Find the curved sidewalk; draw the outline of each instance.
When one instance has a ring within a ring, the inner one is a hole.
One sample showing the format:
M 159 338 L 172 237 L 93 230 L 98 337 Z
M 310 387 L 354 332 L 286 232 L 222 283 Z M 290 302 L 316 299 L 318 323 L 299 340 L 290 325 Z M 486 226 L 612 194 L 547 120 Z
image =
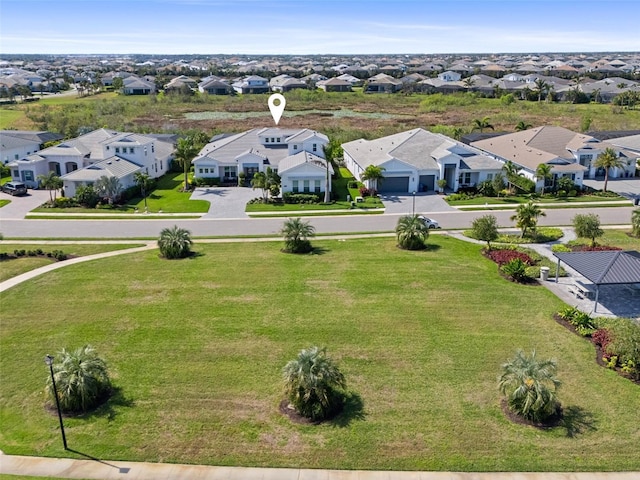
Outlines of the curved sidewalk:
M 92 460 L 82 460 L 4 455 L 0 455 L 0 473 L 7 474 L 83 479 L 95 479 L 160 480 L 165 479 L 206 480 L 402 480 L 637 480 L 640 476 L 640 472 L 587 472 L 581 473 L 529 472 L 525 473 L 511 472 L 464 473 L 460 472 L 425 472 L 409 471 L 405 472 L 387 471 L 300 469 L 296 468 L 265 468 L 225 467 L 194 465 Z

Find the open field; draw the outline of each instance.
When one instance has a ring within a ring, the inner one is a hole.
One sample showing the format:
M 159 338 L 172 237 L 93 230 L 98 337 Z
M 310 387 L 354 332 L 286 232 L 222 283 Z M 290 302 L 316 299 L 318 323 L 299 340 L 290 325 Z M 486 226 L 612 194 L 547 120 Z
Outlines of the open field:
M 588 122 L 590 130 L 627 130 L 635 128 L 640 124 L 640 110 L 621 110 L 605 104 L 579 104 L 516 101 L 506 105 L 498 99 L 477 98 L 473 95 L 365 94 L 358 92 L 342 94 L 300 90 L 286 93 L 287 109 L 279 125 L 283 128 L 309 128 L 319 130 L 342 141 L 348 141 L 359 137 L 374 138 L 417 127 L 421 127 L 450 135 L 455 127 L 469 132 L 474 119 L 488 117 L 496 131 L 514 131 L 515 125 L 521 120 L 534 126 L 555 125 L 578 131 Z M 268 95 L 212 96 L 183 97 L 170 95 L 154 97 L 140 96 L 128 97 L 109 92 L 93 96 L 80 98 L 72 96 L 46 98 L 37 103 L 4 107 L 0 112 L 4 128 L 29 129 L 47 129 L 69 134 L 80 126 L 96 128 L 103 127 L 126 131 L 151 132 L 175 132 L 193 129 L 203 130 L 210 134 L 243 131 L 248 128 L 246 117 L 251 117 L 251 127 L 269 127 L 273 124 L 267 108 Z M 229 114 L 222 118 L 214 112 L 225 112 Z
M 106 359 L 119 392 L 106 407 L 83 418 L 65 418 L 69 446 L 98 458 L 233 465 L 291 466 L 331 468 L 516 471 L 640 470 L 638 386 L 595 364 L 593 346 L 559 326 L 550 316 L 564 305 L 544 287 L 516 285 L 499 277 L 495 264 L 479 255 L 480 246 L 439 235 L 431 237 L 429 251 L 409 252 L 396 249 L 394 238 L 312 242 L 320 249 L 315 255 L 297 256 L 280 254 L 281 242 L 246 244 L 195 244 L 196 257 L 181 261 L 165 261 L 152 251 L 95 261 L 58 270 L 5 292 L 2 299 L 0 422 L 0 448 L 7 453 L 63 456 L 56 418 L 43 408 L 43 388 L 47 373 L 43 355 L 90 342 Z M 325 345 L 344 372 L 354 399 L 346 413 L 329 423 L 315 426 L 294 424 L 277 412 L 282 393 L 279 369 L 301 349 L 312 344 Z M 569 418 L 563 426 L 546 431 L 510 423 L 501 412 L 496 384 L 501 365 L 520 347 L 559 360 L 560 396 Z M 5 308 L 10 304 L 29 308 Z

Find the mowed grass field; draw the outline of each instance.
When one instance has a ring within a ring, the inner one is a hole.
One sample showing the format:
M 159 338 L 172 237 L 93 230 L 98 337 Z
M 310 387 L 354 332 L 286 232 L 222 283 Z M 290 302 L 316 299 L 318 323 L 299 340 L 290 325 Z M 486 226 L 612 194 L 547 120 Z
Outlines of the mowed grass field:
M 0 449 L 9 454 L 64 456 L 55 415 L 44 409 L 43 388 L 48 372 L 43 355 L 91 343 L 107 361 L 118 393 L 106 407 L 83 418 L 65 418 L 69 447 L 100 459 L 134 460 L 254 466 L 471 471 L 531 471 L 640 470 L 640 387 L 596 364 L 593 346 L 554 322 L 551 315 L 564 305 L 544 287 L 516 285 L 499 277 L 496 265 L 479 255 L 480 246 L 438 235 L 431 237 L 428 251 L 410 252 L 397 249 L 393 238 L 314 242 L 318 254 L 301 256 L 280 254 L 281 243 L 197 244 L 195 257 L 175 262 L 159 258 L 157 250 L 69 266 L 9 290 L 2 295 L 0 422 Z M 355 399 L 348 413 L 327 424 L 297 425 L 278 412 L 282 398 L 281 369 L 301 349 L 312 345 L 324 346 L 342 368 Z M 562 385 L 559 395 L 570 418 L 563 426 L 546 431 L 511 423 L 502 412 L 496 385 L 502 363 L 511 358 L 517 348 L 536 349 L 540 356 L 557 358 Z

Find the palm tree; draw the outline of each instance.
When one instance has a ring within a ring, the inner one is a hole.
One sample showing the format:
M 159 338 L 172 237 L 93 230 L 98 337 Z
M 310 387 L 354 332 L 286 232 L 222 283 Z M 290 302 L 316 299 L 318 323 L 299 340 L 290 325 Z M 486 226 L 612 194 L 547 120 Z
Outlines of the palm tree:
M 315 228 L 309 222 L 302 221 L 299 217 L 287 219 L 284 224 L 281 233 L 284 237 L 285 245 L 284 251 L 288 253 L 307 253 L 311 251 L 312 247 L 308 238 L 314 236 L 315 232 Z
M 472 78 L 472 77 L 468 77 L 464 79 L 462 83 L 465 88 L 470 89 L 475 86 L 475 79 Z
M 547 164 L 542 163 L 538 165 L 535 174 L 536 178 L 544 181 L 542 189 L 542 193 L 544 194 L 546 185 L 546 181 L 552 179 L 553 175 L 551 171 L 552 167 Z
M 185 138 L 178 139 L 175 155 L 176 161 L 182 166 L 184 174 L 184 191 L 189 191 L 189 181 L 188 177 L 193 158 L 198 154 L 199 149 L 195 142 L 193 137 L 190 135 Z
M 68 412 L 84 412 L 98 405 L 110 393 L 111 385 L 104 360 L 99 357 L 93 347 L 88 344 L 73 351 L 69 351 L 63 348 L 58 355 L 60 361 L 53 364 L 54 376 L 61 410 Z M 50 375 L 47 379 L 46 392 L 50 399 L 56 399 Z
M 401 217 L 399 220 L 395 229 L 399 248 L 409 250 L 420 250 L 426 248 L 426 241 L 429 235 L 429 231 L 428 227 L 419 215 L 409 215 Z
M 631 219 L 632 229 L 632 234 L 637 237 L 640 237 L 640 208 L 636 208 L 632 213 Z
M 518 122 L 515 127 L 515 131 L 523 131 L 527 130 L 532 127 L 532 125 L 522 120 Z
M 502 170 L 504 171 L 510 193 L 513 193 L 512 179 L 518 176 L 521 170 L 516 164 L 509 160 L 503 165 Z
M 489 129 L 494 130 L 494 126 L 489 122 L 489 117 L 484 117 L 481 119 L 474 119 L 473 124 L 473 129 L 471 130 L 478 130 L 482 133 L 484 129 Z
M 346 382 L 345 377 L 331 359 L 326 356 L 326 350 L 313 346 L 308 349 L 301 350 L 296 359 L 288 362 L 283 369 L 283 378 L 285 385 L 285 393 L 288 399 L 298 413 L 313 420 L 322 420 L 337 412 L 343 405 Z
M 50 171 L 46 174 L 36 176 L 41 186 L 49 191 L 50 198 L 50 202 L 53 203 L 56 198 L 56 191 L 63 187 L 63 182 L 59 176 L 54 171 Z
M 624 167 L 625 163 L 618 155 L 616 151 L 612 148 L 608 147 L 599 155 L 595 161 L 594 165 L 598 168 L 603 168 L 605 172 L 605 181 L 603 191 L 606 192 L 608 183 L 609 175 L 609 169 L 614 168 L 620 168 Z
M 96 181 L 94 187 L 97 193 L 103 197 L 107 198 L 109 205 L 112 205 L 121 193 L 122 191 L 122 186 L 118 177 L 114 176 L 109 176 L 103 175 Z
M 141 172 L 136 172 L 134 175 L 134 180 L 137 186 L 139 187 L 144 200 L 145 212 L 148 211 L 147 200 L 147 192 L 151 189 L 153 185 L 153 181 L 147 173 Z
M 160 232 L 160 236 L 158 242 L 158 246 L 162 255 L 163 256 L 168 259 L 173 259 L 184 258 L 190 255 L 192 242 L 189 231 L 175 225 L 170 228 L 165 228 Z
M 540 102 L 543 96 L 546 96 L 550 89 L 550 86 L 545 80 L 541 79 L 537 79 L 535 82 L 535 87 L 534 91 L 537 92 L 538 96 L 538 102 Z
M 539 361 L 534 350 L 530 356 L 525 355 L 523 351 L 519 350 L 514 359 L 502 365 L 503 372 L 499 380 L 498 386 L 501 393 L 505 395 L 510 410 L 527 420 L 541 422 L 546 420 L 558 411 L 560 404 L 557 397 L 556 392 L 561 383 L 556 376 L 557 364 L 552 360 Z
M 378 186 L 384 179 L 383 173 L 385 170 L 385 168 L 374 165 L 368 165 L 364 170 L 360 177 L 362 181 L 369 181 L 372 189 L 377 190 Z
M 535 205 L 532 201 L 526 204 L 521 204 L 517 207 L 516 214 L 510 217 L 512 221 L 516 220 L 516 226 L 522 230 L 521 238 L 526 236 L 528 230 L 535 232 L 537 225 L 538 218 L 541 216 L 546 216 L 539 206 Z

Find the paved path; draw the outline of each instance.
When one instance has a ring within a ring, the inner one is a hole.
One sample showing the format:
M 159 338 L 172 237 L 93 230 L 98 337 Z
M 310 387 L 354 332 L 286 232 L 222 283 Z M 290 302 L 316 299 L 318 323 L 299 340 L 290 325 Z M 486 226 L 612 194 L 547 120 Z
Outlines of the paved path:
M 209 479 L 214 480 L 394 480 L 629 480 L 640 479 L 640 472 L 604 473 L 522 473 L 500 472 L 478 473 L 440 472 L 416 472 L 302 469 L 298 468 L 266 468 L 224 467 L 177 464 L 166 464 L 97 460 L 81 460 L 4 455 L 0 455 L 0 473 L 82 479 L 98 479 L 155 480 L 170 479 L 199 480 Z

